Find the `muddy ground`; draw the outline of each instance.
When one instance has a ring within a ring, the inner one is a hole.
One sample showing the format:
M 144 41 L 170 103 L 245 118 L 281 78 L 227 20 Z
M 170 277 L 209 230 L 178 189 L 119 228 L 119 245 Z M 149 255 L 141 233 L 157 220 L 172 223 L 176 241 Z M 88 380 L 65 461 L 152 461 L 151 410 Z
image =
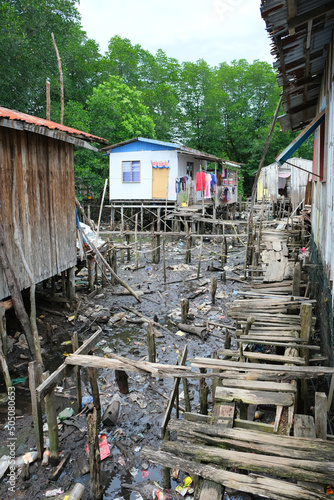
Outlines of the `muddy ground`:
M 136 316 L 122 307 L 133 307 L 166 328 L 157 328 L 156 346 L 158 362 L 175 364 L 183 351 L 184 346 L 188 344 L 188 359 L 198 356 L 208 357 L 224 344 L 224 329 L 214 328 L 208 332 L 205 340 L 190 334 L 179 335 L 176 325 L 180 319 L 180 298 L 190 298 L 191 324 L 205 325 L 208 319 L 218 323 L 234 324 L 227 314 L 227 303 L 233 299 L 233 292 L 241 287 L 245 247 L 240 243 L 229 247 L 229 259 L 225 266 L 227 281 L 223 283 L 219 259 L 220 245 L 205 239 L 200 280 L 184 281 L 197 275 L 199 239 L 192 252 L 192 264 L 184 266 L 185 245 L 184 240 L 175 239 L 167 243 L 167 285 L 164 284 L 162 258 L 160 264 L 152 264 L 149 241 L 142 240 L 139 262 L 140 269 L 133 270 L 134 261 L 119 263 L 118 274 L 135 289 L 144 292 L 141 305 L 131 295 L 123 296 L 114 294 L 125 290 L 119 285 L 99 288 L 97 295 L 90 299 L 85 267 L 76 277 L 76 288 L 79 306 L 75 320 L 72 312 L 68 308 L 51 304 L 41 298 L 41 294 L 48 295 L 48 289 L 38 289 L 38 324 L 46 370 L 54 371 L 64 360 L 71 347 L 68 343 L 74 331 L 78 332 L 80 342 L 84 341 L 101 325 L 104 339 L 97 345 L 94 355 L 105 356 L 112 352 L 138 360 L 147 358 L 147 324 L 129 323 L 120 312 L 136 320 Z M 171 391 L 173 379 L 161 380 L 144 375 L 129 373 L 129 394 L 121 395 L 112 370 L 98 370 L 99 384 L 103 412 L 114 397 L 120 401 L 120 412 L 115 426 L 101 425 L 100 429 L 107 437 L 111 455 L 101 462 L 104 498 L 129 500 L 153 498 L 154 481 L 162 486 L 161 467 L 146 464 L 139 453 L 143 446 L 158 447 L 165 400 Z M 86 424 L 87 414 L 91 408 L 91 396 L 86 371 L 82 369 L 82 388 L 85 404 L 81 416 L 72 419 L 72 425 L 61 423 L 59 437 L 62 456 L 71 451 L 70 460 L 58 481 L 50 482 L 49 477 L 54 468 L 42 466 L 37 460 L 29 465 L 29 479 L 17 476 L 15 494 L 8 491 L 8 477 L 0 482 L 0 499 L 43 499 L 48 490 L 67 490 L 77 481 L 87 485 L 83 498 L 89 499 L 89 473 L 85 473 L 85 448 L 87 443 Z M 9 356 L 11 378 L 16 379 L 16 458 L 35 449 L 35 440 L 32 424 L 30 397 L 27 378 L 28 352 L 24 340 L 19 334 L 19 326 L 9 311 L 7 321 L 8 332 L 13 340 L 13 348 Z M 73 379 L 67 379 L 56 390 L 57 414 L 66 408 L 73 408 L 77 414 Z M 7 403 L 3 401 L 0 411 L 0 456 L 8 453 Z M 198 412 L 198 382 L 192 380 L 190 387 L 192 412 Z M 217 302 L 212 305 L 209 288 L 212 276 L 218 277 Z M 177 481 L 173 481 L 169 498 L 181 498 L 172 490 L 184 479 L 182 473 Z M 246 496 L 229 494 L 225 498 L 251 498 Z M 134 487 L 134 492 L 121 485 L 125 483 Z M 209 410 L 212 409 L 211 391 L 209 397 Z M 184 405 L 181 386 L 180 406 Z M 0 391 L 4 396 L 5 388 L 2 384 Z M 61 294 L 61 282 L 57 290 Z M 236 345 L 232 338 L 232 347 Z

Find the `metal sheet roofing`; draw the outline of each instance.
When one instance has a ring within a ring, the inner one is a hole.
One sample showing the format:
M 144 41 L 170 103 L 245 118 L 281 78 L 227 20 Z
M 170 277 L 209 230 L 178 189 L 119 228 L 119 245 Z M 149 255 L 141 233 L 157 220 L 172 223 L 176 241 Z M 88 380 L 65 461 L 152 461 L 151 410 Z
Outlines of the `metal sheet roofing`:
M 202 152 L 182 145 L 177 143 L 166 142 L 148 138 L 139 137 L 135 137 L 126 141 L 123 141 L 103 148 L 104 151 L 111 151 L 119 147 L 138 141 L 160 146 L 172 148 L 183 154 L 188 154 L 198 159 L 201 159 L 213 162 L 222 162 L 238 168 L 240 164 L 229 160 L 225 160 L 217 157 L 208 153 Z
M 334 2 L 326 0 L 261 0 L 261 14 L 266 24 L 266 28 L 272 40 L 272 53 L 276 59 L 273 66 L 277 71 L 277 78 L 279 86 L 283 87 L 283 108 L 287 115 L 278 118 L 283 130 L 298 130 L 305 127 L 316 115 L 316 106 L 320 89 L 322 75 L 324 71 L 328 52 L 328 46 L 332 39 L 334 20 Z
M 107 140 L 79 130 L 69 127 L 60 124 L 55 122 L 37 117 L 3 107 L 0 107 L 0 119 L 3 118 L 13 121 L 21 122 L 38 127 L 44 127 L 50 130 L 56 130 L 77 138 L 83 140 L 91 142 L 97 142 L 107 144 Z

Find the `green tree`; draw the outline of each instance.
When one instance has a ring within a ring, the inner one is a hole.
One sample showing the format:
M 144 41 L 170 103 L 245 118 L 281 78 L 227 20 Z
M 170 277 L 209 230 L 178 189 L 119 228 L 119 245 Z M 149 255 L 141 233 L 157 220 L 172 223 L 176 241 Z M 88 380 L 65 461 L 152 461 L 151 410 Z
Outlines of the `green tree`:
M 120 77 L 110 75 L 109 80 L 100 85 L 93 90 L 93 94 L 88 98 L 87 107 L 90 115 L 91 129 L 94 125 L 94 134 L 108 139 L 109 143 L 115 143 L 139 136 L 151 138 L 155 138 L 154 122 L 150 116 L 148 108 L 143 104 L 141 92 L 135 89 L 127 86 Z

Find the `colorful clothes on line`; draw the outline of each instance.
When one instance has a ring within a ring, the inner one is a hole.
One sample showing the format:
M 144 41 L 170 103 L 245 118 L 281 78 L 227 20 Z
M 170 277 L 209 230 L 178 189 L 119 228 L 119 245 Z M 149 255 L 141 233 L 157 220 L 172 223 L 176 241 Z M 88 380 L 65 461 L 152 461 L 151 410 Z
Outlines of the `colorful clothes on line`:
M 206 173 L 204 172 L 197 172 L 196 175 L 196 191 L 201 191 L 201 190 L 205 191 L 206 187 Z

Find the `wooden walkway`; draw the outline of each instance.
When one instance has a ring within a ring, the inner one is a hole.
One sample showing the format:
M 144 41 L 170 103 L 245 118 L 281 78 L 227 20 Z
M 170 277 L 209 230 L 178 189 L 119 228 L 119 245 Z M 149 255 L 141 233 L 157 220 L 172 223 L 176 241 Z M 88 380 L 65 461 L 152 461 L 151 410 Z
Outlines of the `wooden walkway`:
M 166 429 L 176 433 L 177 440 L 163 439 L 159 450 L 143 449 L 142 453 L 145 458 L 168 468 L 179 468 L 194 477 L 202 477 L 202 488 L 198 494 L 200 500 L 219 500 L 223 497 L 224 487 L 273 499 L 326 499 L 326 486 L 334 484 L 334 441 L 327 433 L 327 409 L 332 404 L 333 380 L 330 385 L 329 400 L 324 392 L 316 392 L 313 396 L 314 415 L 309 415 L 310 405 L 308 380 L 326 376 L 333 378 L 334 368 L 322 366 L 326 359 L 320 355 L 320 347 L 312 344 L 315 321 L 313 314 L 314 301 L 307 297 L 308 286 L 302 282 L 302 265 L 296 258 L 300 244 L 297 238 L 301 233 L 299 228 L 288 231 L 284 223 L 277 228 L 259 229 L 257 247 L 258 255 L 251 267 L 252 282 L 237 294 L 237 299 L 229 304 L 229 314 L 236 322 L 236 339 L 239 349 L 219 349 L 215 358 L 194 358 L 190 366 L 200 369 L 203 377 L 212 378 L 213 400 L 214 404 L 212 416 L 184 413 L 185 419 L 170 419 Z M 254 418 L 256 412 L 274 416 L 266 422 Z

